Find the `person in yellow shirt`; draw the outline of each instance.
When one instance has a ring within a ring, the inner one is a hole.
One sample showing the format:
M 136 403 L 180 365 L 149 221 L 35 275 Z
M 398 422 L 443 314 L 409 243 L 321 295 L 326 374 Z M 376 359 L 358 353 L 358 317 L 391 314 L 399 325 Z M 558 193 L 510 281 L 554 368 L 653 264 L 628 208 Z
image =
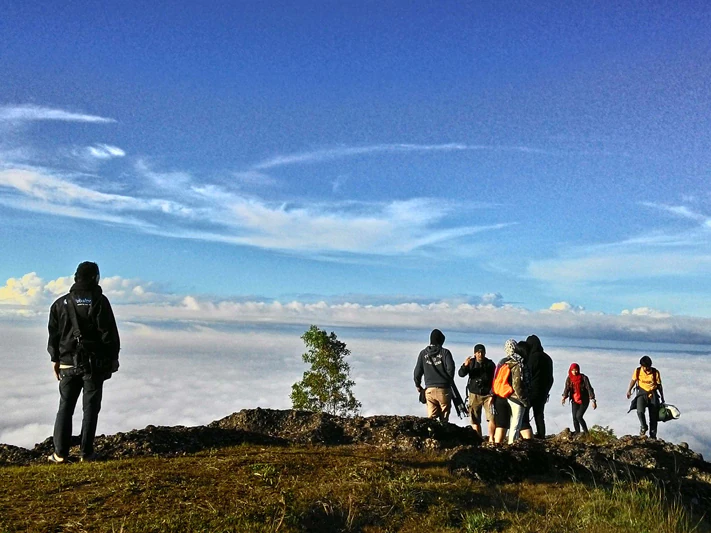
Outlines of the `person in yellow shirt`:
M 626 395 L 629 400 L 632 396 L 633 389 L 636 385 L 636 393 L 630 406 L 630 411 L 636 409 L 640 424 L 640 436 L 646 435 L 649 429 L 649 438 L 656 439 L 659 408 L 664 402 L 664 396 L 660 372 L 656 368 L 652 367 L 652 361 L 650 357 L 645 355 L 640 360 L 640 366 L 633 373 Z M 645 410 L 649 410 L 649 427 L 647 424 L 646 415 Z

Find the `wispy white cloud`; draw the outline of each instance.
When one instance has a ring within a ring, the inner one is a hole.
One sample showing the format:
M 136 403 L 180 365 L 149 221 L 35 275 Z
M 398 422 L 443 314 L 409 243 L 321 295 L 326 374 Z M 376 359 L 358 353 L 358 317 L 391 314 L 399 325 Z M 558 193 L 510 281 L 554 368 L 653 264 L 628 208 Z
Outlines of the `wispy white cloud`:
M 698 210 L 684 205 L 668 205 L 650 202 L 643 202 L 639 204 L 690 222 L 687 229 L 657 227 L 639 235 L 626 238 L 619 241 L 572 248 L 561 252 L 557 257 L 531 261 L 528 267 L 528 274 L 533 278 L 557 284 L 586 283 L 681 276 L 704 275 L 711 267 L 711 247 L 710 242 L 711 218 Z M 664 222 L 655 221 L 658 226 Z
M 76 183 L 67 178 L 31 170 L 15 169 L 0 171 L 0 201 L 19 208 L 71 217 L 86 218 L 129 225 L 150 233 L 181 238 L 197 239 L 305 253 L 339 253 L 389 255 L 408 253 L 420 248 L 437 245 L 481 232 L 502 229 L 506 224 L 446 227 L 446 219 L 457 212 L 457 206 L 426 198 L 379 203 L 340 202 L 334 203 L 313 202 L 291 203 L 270 202 L 230 192 L 216 185 L 193 185 L 190 175 L 182 173 L 157 173 L 145 166 L 141 169 L 166 197 L 153 199 L 138 191 L 133 195 L 108 193 Z
M 148 162 L 140 158 L 136 163 L 135 167 L 140 176 L 147 178 L 152 184 L 164 190 L 183 190 L 193 182 L 192 177 L 189 173 L 177 171 L 169 172 L 161 172 L 154 170 Z
M 66 178 L 50 175 L 33 170 L 11 169 L 0 172 L 0 201 L 17 208 L 78 218 L 87 218 L 150 227 L 148 222 L 140 222 L 135 218 L 127 217 L 123 218 L 116 215 L 125 212 L 154 212 L 184 216 L 191 216 L 192 212 L 190 208 L 173 201 L 158 198 L 146 199 L 102 192 L 76 183 Z
M 685 205 L 669 205 L 652 202 L 643 202 L 642 205 L 668 213 L 680 218 L 691 220 L 699 223 L 704 227 L 711 228 L 711 217 L 707 215 L 698 212 Z
M 97 159 L 109 159 L 126 156 L 126 152 L 118 147 L 106 144 L 96 144 L 86 148 L 86 152 L 88 155 Z
M 272 187 L 278 185 L 280 181 L 267 174 L 256 170 L 246 170 L 248 171 L 233 172 L 232 176 L 238 185 L 251 186 Z
M 557 152 L 523 146 L 470 145 L 458 143 L 436 144 L 421 144 L 395 143 L 391 144 L 384 144 L 361 146 L 348 146 L 329 148 L 291 154 L 277 155 L 256 164 L 251 168 L 261 170 L 299 164 L 315 163 L 349 157 L 379 153 L 433 152 L 489 151 L 529 153 L 555 155 Z
M 24 122 L 49 120 L 54 121 L 85 122 L 90 123 L 114 123 L 116 120 L 99 116 L 73 112 L 60 109 L 27 104 L 25 105 L 10 105 L 0 106 L 0 122 L 20 123 Z
M 536 279 L 556 283 L 573 283 L 643 279 L 657 277 L 682 276 L 703 274 L 711 269 L 711 253 L 681 253 L 650 251 L 631 253 L 621 252 L 610 252 L 604 255 L 590 254 L 532 261 L 528 268 L 529 275 Z

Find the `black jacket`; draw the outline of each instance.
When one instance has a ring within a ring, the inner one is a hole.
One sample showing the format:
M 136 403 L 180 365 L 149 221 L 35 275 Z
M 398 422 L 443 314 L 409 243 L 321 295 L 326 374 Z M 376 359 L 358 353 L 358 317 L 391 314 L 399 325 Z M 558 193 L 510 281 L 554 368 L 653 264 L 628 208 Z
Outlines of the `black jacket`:
M 480 395 L 490 395 L 496 366 L 493 361 L 484 357 L 481 363 L 477 362 L 476 358 L 473 357 L 468 365 L 462 365 L 457 373 L 461 377 L 469 376 L 467 385 L 467 389 L 470 393 Z
M 97 346 L 102 356 L 112 361 L 118 360 L 120 347 L 120 340 L 115 318 L 109 301 L 103 294 L 100 286 L 93 284 L 75 283 L 71 288 L 69 293 L 56 300 L 50 308 L 48 328 L 49 336 L 47 349 L 53 362 L 69 365 L 73 365 L 73 355 L 76 349 L 76 341 L 73 334 L 73 327 L 67 308 L 73 298 L 76 303 L 77 319 L 83 338 Z
M 581 384 L 581 400 L 583 404 L 591 400 L 595 400 L 595 395 L 594 390 L 589 381 L 588 377 L 584 374 L 580 374 L 582 379 Z M 571 403 L 573 401 L 574 393 L 574 387 L 570 378 L 571 377 L 567 377 L 562 395 L 564 399 L 570 398 Z
M 551 357 L 544 352 L 539 337 L 532 335 L 525 340 L 531 346 L 527 361 L 531 373 L 530 396 L 532 401 L 541 400 L 545 400 L 548 396 L 554 382 L 553 373 L 553 363 Z

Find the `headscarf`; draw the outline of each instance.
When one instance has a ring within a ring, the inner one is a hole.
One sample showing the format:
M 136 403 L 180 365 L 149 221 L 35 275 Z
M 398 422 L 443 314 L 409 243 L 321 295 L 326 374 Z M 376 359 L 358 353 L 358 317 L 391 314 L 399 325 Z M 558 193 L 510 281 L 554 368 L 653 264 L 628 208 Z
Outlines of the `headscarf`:
M 505 342 L 504 349 L 506 354 L 509 359 L 514 361 L 523 366 L 524 364 L 524 360 L 522 356 L 517 351 L 517 343 L 514 339 L 510 339 Z
M 580 366 L 576 363 L 572 363 L 569 368 L 569 378 L 573 387 L 573 395 L 572 399 L 575 403 L 580 404 L 582 403 L 581 387 L 582 381 L 582 375 L 580 372 Z M 575 376 L 572 372 L 575 368 L 578 372 Z

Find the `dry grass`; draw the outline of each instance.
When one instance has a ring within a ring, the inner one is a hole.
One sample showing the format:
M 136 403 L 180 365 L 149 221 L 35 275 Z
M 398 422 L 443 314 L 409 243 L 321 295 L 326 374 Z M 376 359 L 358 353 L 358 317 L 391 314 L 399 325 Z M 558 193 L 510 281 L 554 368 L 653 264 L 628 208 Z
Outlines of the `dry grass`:
M 696 524 L 680 505 L 666 502 L 657 488 L 649 483 L 636 484 L 622 483 L 605 489 L 580 483 L 545 480 L 497 486 L 487 485 L 451 475 L 443 456 L 434 454 L 397 454 L 366 447 L 264 447 L 248 445 L 171 459 L 159 458 L 132 459 L 84 464 L 0 468 L 0 532 L 165 532 L 169 531 L 210 532 L 248 531 L 253 532 L 421 531 L 514 532 L 673 532 L 709 531 L 706 523 Z

